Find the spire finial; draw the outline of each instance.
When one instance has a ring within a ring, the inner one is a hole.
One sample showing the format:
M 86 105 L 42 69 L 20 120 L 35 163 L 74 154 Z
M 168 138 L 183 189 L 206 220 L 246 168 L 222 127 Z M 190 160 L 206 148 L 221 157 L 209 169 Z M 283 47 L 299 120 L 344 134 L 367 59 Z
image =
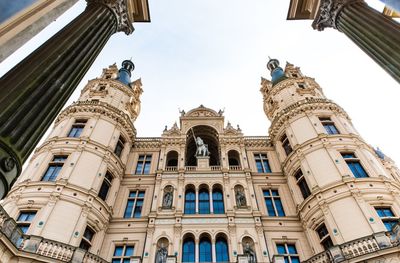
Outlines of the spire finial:
M 131 77 L 131 73 L 134 69 L 135 68 L 134 64 L 131 60 L 132 58 L 129 60 L 125 60 L 121 63 L 122 65 L 122 66 L 119 70 L 119 75 L 117 80 L 129 86 L 131 82 L 130 77 Z
M 284 75 L 283 69 L 279 66 L 279 62 L 277 59 L 273 59 L 269 57 L 269 60 L 267 64 L 267 67 L 271 73 L 270 73 L 272 78 L 271 79 L 273 83 L 274 84 L 275 84 L 286 78 L 285 73 Z

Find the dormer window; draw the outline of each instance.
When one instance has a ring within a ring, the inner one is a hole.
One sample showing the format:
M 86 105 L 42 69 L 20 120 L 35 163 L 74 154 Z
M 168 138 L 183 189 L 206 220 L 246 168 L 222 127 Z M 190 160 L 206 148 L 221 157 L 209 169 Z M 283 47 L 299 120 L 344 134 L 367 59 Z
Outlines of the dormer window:
M 294 78 L 298 78 L 299 77 L 297 73 L 291 72 L 291 76 Z
M 98 91 L 104 91 L 106 88 L 106 86 L 104 85 L 100 85 L 98 89 Z

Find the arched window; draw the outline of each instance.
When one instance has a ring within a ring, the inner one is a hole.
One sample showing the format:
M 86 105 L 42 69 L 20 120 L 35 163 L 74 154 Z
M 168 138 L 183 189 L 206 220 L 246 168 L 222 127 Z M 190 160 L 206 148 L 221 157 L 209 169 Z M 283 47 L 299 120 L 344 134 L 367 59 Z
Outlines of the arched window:
M 195 192 L 193 188 L 188 188 L 185 193 L 185 204 L 184 213 L 187 214 L 195 214 L 196 212 L 196 196 Z
M 184 240 L 182 250 L 182 262 L 195 262 L 195 245 L 194 238 L 191 236 L 184 238 Z
M 178 166 L 178 152 L 174 151 L 169 151 L 171 152 L 168 152 L 166 160 L 167 160 L 166 162 L 166 166 L 169 167 L 174 167 Z
M 240 166 L 240 157 L 238 152 L 234 150 L 230 150 L 228 153 L 228 158 L 229 166 Z
M 225 237 L 224 236 L 221 236 L 217 237 L 215 245 L 216 253 L 216 262 L 229 262 L 229 254 L 228 245 Z
M 208 189 L 204 187 L 205 188 L 200 188 L 199 195 L 199 214 L 209 214 L 210 212 L 210 206 L 209 193 Z
M 224 203 L 222 190 L 218 187 L 215 187 L 213 190 L 212 196 L 213 200 L 213 210 L 215 214 L 222 214 L 225 212 L 224 209 Z
M 212 262 L 212 255 L 211 242 L 209 238 L 210 237 L 205 236 L 200 239 L 199 248 L 199 262 Z

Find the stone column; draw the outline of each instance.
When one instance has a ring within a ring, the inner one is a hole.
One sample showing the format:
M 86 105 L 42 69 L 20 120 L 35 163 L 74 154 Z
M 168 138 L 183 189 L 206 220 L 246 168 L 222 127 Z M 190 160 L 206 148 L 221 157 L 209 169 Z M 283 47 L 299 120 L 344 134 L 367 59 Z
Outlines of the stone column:
M 1 181 L 0 186 L 0 199 L 6 194 L 20 172 L 22 165 L 75 89 L 112 34 L 119 31 L 129 34 L 133 32 L 133 27 L 128 17 L 126 4 L 124 0 L 107 1 L 103 0 L 87 0 L 88 4 L 86 10 L 60 31 L 3 76 L 0 80 L 0 174 Z
M 321 0 L 320 9 L 312 25 L 314 29 L 321 31 L 328 27 L 334 28 L 345 34 L 398 82 L 400 83 L 400 24 L 392 19 L 387 17 L 370 7 L 362 0 Z

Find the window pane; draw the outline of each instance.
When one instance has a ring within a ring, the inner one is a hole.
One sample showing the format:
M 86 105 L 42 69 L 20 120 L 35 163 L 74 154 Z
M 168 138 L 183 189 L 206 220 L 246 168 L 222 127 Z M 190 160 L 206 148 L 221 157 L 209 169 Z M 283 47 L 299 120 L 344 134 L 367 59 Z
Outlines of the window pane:
M 270 173 L 271 172 L 268 160 L 263 160 L 264 170 L 265 168 L 264 172 L 266 173 Z
M 291 258 L 291 262 L 294 263 L 300 263 L 299 257 L 292 256 Z
M 135 209 L 134 210 L 134 217 L 137 218 L 141 217 L 141 214 L 143 202 L 142 200 L 137 200 Z
M 275 203 L 275 206 L 278 213 L 278 216 L 285 216 L 285 214 L 283 208 L 282 203 L 280 199 L 281 198 L 276 198 L 274 199 Z
M 182 252 L 183 250 L 182 257 L 182 262 L 195 262 L 195 245 L 193 240 L 192 239 L 188 239 L 184 241 L 183 247 Z
M 211 243 L 210 241 L 206 239 L 202 239 L 200 242 L 199 247 L 199 262 L 211 262 L 212 260 Z
M 277 248 L 278 254 L 286 254 L 286 250 L 284 245 L 282 244 L 277 244 Z
M 129 200 L 127 204 L 127 206 L 124 214 L 124 218 L 130 218 L 132 214 L 134 202 L 133 200 Z
M 210 213 L 210 209 L 209 194 L 207 190 L 203 189 L 204 190 L 200 190 L 199 195 L 199 213 L 202 214 L 208 214 Z
M 225 239 L 219 238 L 216 242 L 216 261 L 219 262 L 229 262 L 229 253 L 228 246 Z
M 113 258 L 112 263 L 121 263 L 120 259 L 114 259 Z
M 101 199 L 105 201 L 110 187 L 109 183 L 105 181 L 105 178 L 102 184 L 98 195 Z
M 259 173 L 263 173 L 264 172 L 263 169 L 262 165 L 260 160 L 257 160 L 256 162 L 257 172 Z
M 117 246 L 116 248 L 115 246 L 114 256 L 122 256 L 123 251 L 123 247 L 121 246 Z
M 134 247 L 132 246 L 127 246 L 125 252 L 125 256 L 133 256 L 134 252 Z
M 138 162 L 135 173 L 137 174 L 141 174 L 142 173 L 143 163 L 142 162 Z
M 297 254 L 297 249 L 296 251 L 295 245 L 289 244 L 287 246 L 288 250 L 288 254 Z
M 185 196 L 185 208 L 184 213 L 187 214 L 195 214 L 195 193 L 191 190 L 187 190 Z
M 123 263 L 130 263 L 130 259 L 123 259 Z
M 143 174 L 149 174 L 150 172 L 150 162 L 145 162 L 144 166 L 145 164 Z
M 265 198 L 266 208 L 267 206 L 267 211 L 269 216 L 276 216 L 276 215 L 272 202 L 273 201 L 269 198 Z
M 22 231 L 25 235 L 26 234 L 28 230 L 30 225 L 18 225 L 18 226 Z
M 138 197 L 144 197 L 145 193 L 144 191 L 140 191 L 138 194 Z

